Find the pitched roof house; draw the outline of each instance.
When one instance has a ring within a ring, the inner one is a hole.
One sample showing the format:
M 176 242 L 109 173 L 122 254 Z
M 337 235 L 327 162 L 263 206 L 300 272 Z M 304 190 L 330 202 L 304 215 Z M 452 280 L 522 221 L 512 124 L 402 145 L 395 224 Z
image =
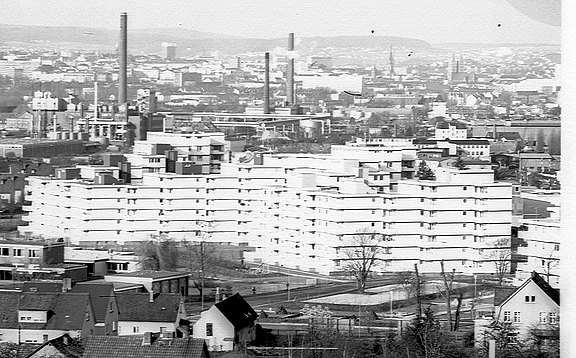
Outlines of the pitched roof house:
M 4 342 L 42 343 L 67 333 L 74 338 L 81 338 L 94 334 L 95 322 L 93 310 L 88 293 L 42 293 L 6 291 L 0 293 L 0 333 Z
M 210 358 L 204 341 L 200 339 L 189 338 L 164 338 L 160 336 L 147 333 L 143 337 L 135 336 L 95 336 L 89 337 L 86 341 L 83 358 L 114 358 L 119 357 L 142 358 L 155 358 L 159 357 L 182 358 Z
M 522 341 L 535 335 L 542 337 L 552 336 L 559 323 L 559 314 L 560 300 L 559 291 L 553 288 L 536 272 L 532 272 L 531 277 L 522 283 L 522 285 L 515 289 L 506 288 L 496 291 L 494 300 L 495 312 L 494 319 L 501 322 L 511 323 L 514 331 L 512 334 L 514 340 Z M 476 322 L 475 334 L 477 339 L 481 339 L 482 333 L 489 322 L 484 322 L 480 324 Z
M 61 336 L 50 340 L 42 344 L 36 345 L 33 350 L 31 350 L 24 354 L 19 348 L 17 356 L 23 358 L 43 358 L 47 357 L 54 358 L 78 358 L 82 357 L 83 349 L 75 340 L 71 338 L 67 333 Z
M 96 322 L 94 334 L 97 335 L 118 335 L 118 330 L 119 310 L 116 296 L 114 292 L 114 286 L 110 283 L 79 283 L 74 286 L 70 292 L 81 293 L 88 293 L 90 296 L 90 301 L 93 308 Z
M 189 325 L 185 308 L 182 298 L 182 296 L 173 294 L 157 294 L 151 295 L 147 293 L 119 293 L 117 296 L 119 311 L 118 335 L 141 335 L 147 332 L 180 332 L 176 335 L 181 336 L 188 333 Z
M 230 351 L 235 349 L 240 345 L 255 339 L 255 321 L 258 315 L 240 294 L 236 293 L 228 298 L 215 304 L 209 309 L 201 313 L 201 318 L 193 325 L 193 338 L 204 338 L 210 351 Z

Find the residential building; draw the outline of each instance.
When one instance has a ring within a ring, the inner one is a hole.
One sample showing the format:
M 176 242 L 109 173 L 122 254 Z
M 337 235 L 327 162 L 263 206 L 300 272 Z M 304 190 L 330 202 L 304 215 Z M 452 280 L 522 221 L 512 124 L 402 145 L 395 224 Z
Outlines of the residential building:
M 155 294 L 162 293 L 179 294 L 183 296 L 188 296 L 189 288 L 188 278 L 191 274 L 179 272 L 143 270 L 139 271 L 105 276 L 105 281 L 110 283 L 129 284 L 139 289 L 134 292 L 147 292 L 151 298 Z
M 96 322 L 89 294 L 85 293 L 72 293 L 68 292 L 52 293 L 5 291 L 0 291 L 0 317 L 4 317 L 0 322 L 0 335 L 3 341 L 15 343 L 23 342 L 28 343 L 43 343 L 67 333 L 71 338 L 85 338 L 94 334 Z
M 87 293 L 90 295 L 90 299 L 94 314 L 95 325 L 94 334 L 97 335 L 118 335 L 119 325 L 119 309 L 116 295 L 114 291 L 114 286 L 110 283 L 95 283 L 88 281 L 85 283 L 78 283 L 71 288 L 70 292 L 77 293 Z
M 73 246 L 65 246 L 64 262 L 68 264 L 77 264 L 86 265 L 88 276 L 93 277 L 103 277 L 110 273 L 122 273 L 138 271 L 141 269 L 141 259 L 132 251 L 115 251 L 111 249 L 104 250 L 102 249 L 92 249 Z
M 69 278 L 74 282 L 86 280 L 87 276 L 87 269 L 84 265 L 70 264 L 64 264 L 64 245 L 63 241 L 56 239 L 42 241 L 20 240 L 0 240 L 0 279 L 4 280 L 21 281 L 25 281 L 39 279 L 56 279 Z
M 452 166 L 436 166 L 436 181 L 415 180 L 417 149 L 406 141 L 381 141 L 356 142 L 345 146 L 334 146 L 332 153 L 323 155 L 295 154 L 254 155 L 252 163 L 221 163 L 220 174 L 143 173 L 141 183 L 123 184 L 96 184 L 87 180 L 59 180 L 51 178 L 29 178 L 32 204 L 27 231 L 62 237 L 74 244 L 120 244 L 148 239 L 152 236 L 164 236 L 180 240 L 195 241 L 204 240 L 241 246 L 254 246 L 256 250 L 245 255 L 247 260 L 327 273 L 341 271 L 342 247 L 356 232 L 369 230 L 386 236 L 387 259 L 381 270 L 409 270 L 418 262 L 424 271 L 437 272 L 441 260 L 460 271 L 493 273 L 497 251 L 508 247 L 511 232 L 512 184 L 495 182 L 493 171 L 481 160 L 461 170 Z M 91 168 L 80 168 L 85 174 Z
M 177 49 L 176 44 L 172 43 L 163 42 L 162 45 L 162 57 L 168 60 L 172 60 L 176 59 L 176 51 Z
M 194 323 L 193 330 L 193 337 L 204 339 L 209 350 L 212 351 L 231 351 L 244 346 L 244 344 L 253 341 L 256 337 L 255 321 L 258 316 L 249 304 L 244 299 L 240 294 L 236 293 L 222 301 L 216 303 L 209 309 L 201 313 L 200 319 Z
M 193 164 L 205 165 L 209 168 L 208 172 L 214 174 L 220 172 L 220 164 L 228 161 L 229 151 L 229 142 L 224 139 L 224 133 L 215 132 L 181 133 L 149 132 L 147 135 L 147 142 L 157 144 L 169 144 L 174 150 L 178 151 L 178 157 Z
M 146 332 L 170 332 L 177 336 L 185 336 L 190 329 L 183 301 L 183 296 L 176 294 L 159 293 L 151 295 L 147 293 L 133 293 L 125 292 L 117 294 L 118 305 L 120 310 L 118 335 L 124 336 L 133 335 L 142 335 Z
M 188 337 L 186 338 L 174 338 L 148 332 L 143 337 L 117 336 L 99 336 L 91 337 L 86 340 L 83 358 L 112 358 L 123 357 L 146 358 L 164 357 L 177 358 L 209 358 L 210 356 L 203 340 Z
M 467 129 L 465 125 L 460 123 L 439 122 L 435 128 L 434 139 L 443 140 L 449 139 L 450 140 L 465 140 L 467 137 Z
M 475 323 L 475 333 L 476 341 L 480 342 L 484 336 L 484 331 L 493 320 L 512 324 L 512 329 L 507 338 L 511 341 L 521 342 L 532 337 L 549 338 L 554 337 L 554 329 L 558 330 L 560 298 L 559 291 L 553 288 L 537 273 L 533 272 L 530 278 L 524 281 L 522 285 L 515 289 L 506 288 L 497 290 L 494 298 L 495 314 L 494 319 L 486 318 L 478 319 Z
M 28 138 L 2 138 L 0 141 L 0 156 L 12 156 L 21 158 L 28 157 L 38 157 L 47 158 L 65 154 L 72 155 L 77 155 L 85 152 L 84 142 L 81 140 L 69 139 L 65 140 L 36 138 L 32 139 Z
M 413 180 L 399 181 L 397 193 L 377 194 L 364 182 L 348 178 L 344 179 L 334 178 L 332 186 L 321 190 L 313 186 L 309 188 L 266 188 L 263 196 L 268 199 L 259 203 L 260 207 L 252 209 L 255 220 L 249 241 L 256 251 L 245 253 L 248 260 L 270 264 L 328 273 L 341 270 L 344 248 L 358 232 L 367 231 L 383 235 L 386 239 L 384 244 L 387 259 L 377 270 L 411 270 L 416 262 L 423 271 L 434 272 L 438 271 L 440 259 L 459 271 L 494 273 L 496 253 L 509 245 L 511 214 L 511 189 L 509 184 L 494 183 L 492 170 L 464 170 L 437 168 L 437 181 Z
M 78 343 L 78 342 L 67 334 L 62 335 L 62 336 L 51 339 L 41 344 L 33 344 L 29 343 L 21 344 L 18 350 L 17 357 L 28 358 L 43 358 L 47 357 L 54 358 L 82 358 L 83 348 Z
M 518 255 L 525 257 L 526 261 L 518 263 L 516 274 L 516 278 L 521 282 L 531 277 L 532 272 L 536 272 L 549 284 L 553 287 L 558 288 L 560 284 L 560 261 L 561 225 L 559 212 L 558 207 L 548 208 L 552 215 L 548 218 L 522 219 L 518 228 L 518 237 L 520 244 L 517 251 Z

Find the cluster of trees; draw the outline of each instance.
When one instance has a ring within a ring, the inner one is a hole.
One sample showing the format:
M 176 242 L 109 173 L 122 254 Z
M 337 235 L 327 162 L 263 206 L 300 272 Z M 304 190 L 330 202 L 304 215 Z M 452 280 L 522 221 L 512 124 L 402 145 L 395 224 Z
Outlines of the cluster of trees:
M 211 286 L 211 279 L 217 276 L 222 269 L 231 265 L 222 256 L 218 249 L 218 246 L 209 241 L 209 234 L 203 231 L 197 241 L 191 241 L 187 240 L 179 241 L 174 240 L 165 236 L 153 236 L 148 240 L 141 243 L 139 250 L 143 270 L 181 271 L 183 270 L 191 273 L 194 286 L 198 291 L 200 296 L 204 296 L 204 289 Z

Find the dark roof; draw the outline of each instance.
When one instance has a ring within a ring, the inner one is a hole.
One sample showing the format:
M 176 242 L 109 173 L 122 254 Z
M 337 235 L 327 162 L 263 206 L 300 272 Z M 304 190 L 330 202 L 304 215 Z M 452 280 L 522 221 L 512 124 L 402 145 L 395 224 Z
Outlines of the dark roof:
M 534 271 L 533 271 L 531 275 L 531 277 L 532 281 L 538 285 L 557 305 L 560 305 L 560 298 L 559 291 L 551 287 L 539 274 Z
M 489 145 L 489 141 L 487 140 L 476 140 L 472 139 L 470 140 L 449 140 L 450 143 L 452 143 L 460 145 Z
M 516 291 L 516 288 L 506 287 L 500 287 L 495 289 L 494 304 L 494 306 L 498 306 L 502 303 Z
M 17 292 L 0 292 L 0 328 L 18 328 L 17 315 L 18 306 L 23 310 L 41 310 L 48 311 L 48 318 L 46 323 L 22 323 L 23 329 L 58 330 L 79 330 L 83 327 L 86 309 L 90 306 L 88 294 L 78 293 L 40 293 L 24 292 L 20 294 Z M 17 297 L 20 295 L 20 303 Z
M 137 271 L 133 272 L 116 274 L 114 275 L 110 275 L 109 277 L 119 276 L 120 277 L 130 277 L 147 278 L 156 279 L 169 278 L 175 276 L 181 276 L 187 274 L 182 272 L 166 271 L 140 270 L 142 271 Z
M 129 358 L 155 358 L 159 357 L 182 358 L 192 358 L 209 357 L 205 343 L 203 339 L 187 338 L 174 338 L 169 340 L 157 339 L 150 345 L 142 345 L 143 337 L 121 336 L 89 336 L 86 341 L 83 358 L 114 358 L 118 357 Z
M 495 290 L 494 305 L 499 306 L 505 302 L 509 298 L 513 295 L 518 292 L 522 289 L 527 285 L 529 281 L 533 282 L 548 296 L 558 305 L 560 305 L 560 298 L 559 291 L 553 288 L 537 273 L 533 271 L 530 278 L 523 283 L 520 287 L 516 288 L 499 288 Z
M 114 295 L 114 286 L 110 283 L 79 283 L 74 286 L 70 292 L 85 293 L 89 294 L 95 317 L 96 322 L 99 323 L 105 322 L 106 314 L 108 311 L 108 306 L 110 301 Z
M 34 353 L 35 354 L 40 352 L 43 348 L 47 346 L 51 346 L 59 352 L 63 357 L 70 358 L 78 358 L 82 357 L 83 350 L 82 346 L 77 344 L 67 333 L 63 335 L 48 341 L 46 343 L 42 344 L 34 350 L 25 355 L 19 355 L 19 357 L 23 357 L 28 358 L 35 357 Z M 43 358 L 45 353 L 42 353 Z
M 215 304 L 215 305 L 222 313 L 233 325 L 236 330 L 238 330 L 251 325 L 257 317 L 257 314 L 238 292 L 228 298 Z
M 453 122 L 439 122 L 436 124 L 436 128 L 439 129 L 449 129 L 450 126 L 456 127 L 458 129 L 467 129 L 467 128 L 466 124 L 459 122 L 455 121 Z
M 520 152 L 519 155 L 521 158 L 526 159 L 554 159 L 551 154 L 547 153 L 535 152 Z
M 150 298 L 149 293 L 118 293 L 117 298 L 120 321 L 156 322 L 175 322 L 180 304 L 181 296 L 173 294 L 154 294 L 154 302 L 149 302 Z
M 25 292 L 51 292 L 55 293 L 62 292 L 62 282 L 44 282 L 32 281 L 28 281 L 23 283 L 22 290 Z
M 518 132 L 497 132 L 496 135 L 497 139 L 502 140 L 500 139 L 513 140 L 522 140 L 522 138 Z M 489 131 L 486 135 L 488 137 L 494 137 L 493 132 Z
M 16 358 L 17 357 L 26 357 L 26 358 L 30 357 L 30 355 L 38 350 L 38 348 L 42 346 L 42 344 L 34 343 L 22 343 L 18 346 Z

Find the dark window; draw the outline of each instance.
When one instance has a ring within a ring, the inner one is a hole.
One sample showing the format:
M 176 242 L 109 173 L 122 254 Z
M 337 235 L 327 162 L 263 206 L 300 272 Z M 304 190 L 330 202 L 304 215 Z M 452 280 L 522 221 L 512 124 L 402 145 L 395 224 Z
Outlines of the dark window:
M 211 323 L 206 323 L 206 336 L 213 336 L 213 324 Z

